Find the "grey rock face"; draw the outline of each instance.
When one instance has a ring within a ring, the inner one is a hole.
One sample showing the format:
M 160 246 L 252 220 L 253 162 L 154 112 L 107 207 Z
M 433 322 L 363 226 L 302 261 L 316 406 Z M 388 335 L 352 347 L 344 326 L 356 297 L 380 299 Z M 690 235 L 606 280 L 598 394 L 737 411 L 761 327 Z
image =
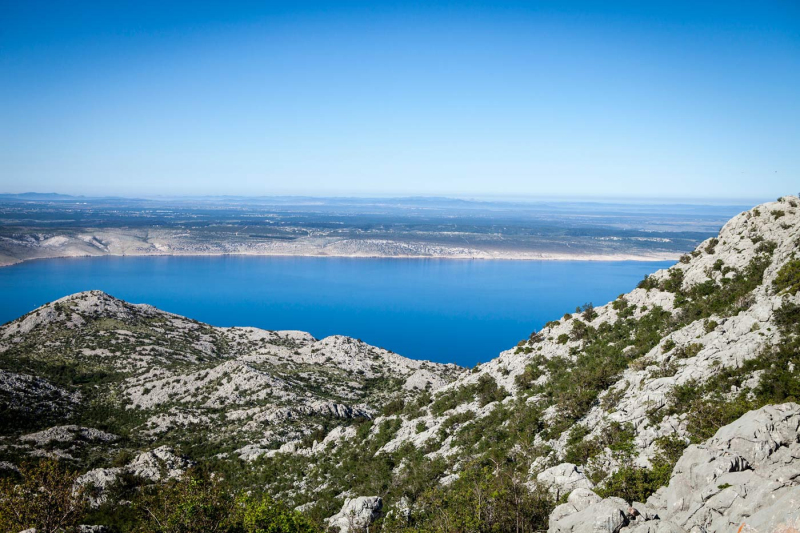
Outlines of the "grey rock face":
M 6 404 L 8 409 L 13 410 L 26 415 L 53 412 L 69 413 L 79 401 L 81 397 L 79 393 L 72 393 L 54 385 L 42 378 L 8 371 L 0 370 L 0 400 Z
M 549 487 L 558 499 L 561 494 L 569 493 L 577 489 L 592 489 L 593 485 L 583 472 L 582 468 L 571 463 L 564 463 L 547 469 L 537 475 L 537 481 Z
M 183 457 L 176 455 L 172 449 L 166 446 L 162 446 L 153 450 L 142 453 L 135 458 L 127 465 L 123 467 L 107 468 L 98 468 L 89 471 L 76 479 L 76 485 L 90 487 L 94 490 L 89 495 L 89 504 L 97 507 L 106 501 L 105 491 L 117 481 L 119 475 L 127 473 L 151 482 L 164 481 L 182 476 L 187 469 L 191 467 L 194 463 Z
M 795 486 L 771 505 L 762 509 L 751 516 L 746 520 L 742 530 L 743 533 L 755 533 L 782 532 L 788 533 L 800 530 L 800 486 Z
M 675 466 L 669 486 L 658 491 L 648 502 L 663 519 L 687 530 L 718 531 L 736 530 L 756 516 L 759 530 L 771 531 L 781 523 L 789 509 L 778 502 L 786 498 L 784 504 L 798 497 L 798 487 L 800 483 L 800 404 L 786 403 L 749 412 L 736 421 L 722 428 L 704 444 L 689 447 Z
M 340 512 L 328 519 L 328 523 L 332 529 L 338 529 L 340 533 L 349 533 L 353 532 L 366 531 L 369 525 L 379 517 L 383 504 L 382 500 L 379 496 L 363 497 L 347 498 Z
M 138 456 L 126 467 L 133 475 L 147 479 L 151 481 L 159 481 L 163 479 L 172 479 L 181 476 L 188 467 L 192 466 L 192 462 L 183 457 L 176 455 L 172 449 L 166 446 L 162 446 L 151 451 L 143 453 Z
M 629 523 L 628 512 L 629 506 L 625 501 L 619 498 L 609 498 L 602 500 L 592 492 L 593 498 L 583 492 L 578 503 L 584 504 L 594 502 L 581 510 L 573 503 L 569 502 L 565 505 L 570 505 L 577 510 L 568 514 L 562 514 L 568 509 L 562 509 L 563 505 L 559 506 L 561 516 L 554 520 L 552 515 L 549 527 L 549 533 L 589 533 L 593 532 L 616 533 Z
M 65 426 L 55 426 L 42 431 L 21 436 L 20 440 L 24 442 L 31 442 L 39 446 L 47 445 L 53 442 L 68 443 L 79 440 L 98 442 L 111 442 L 117 440 L 117 436 L 97 429 L 81 427 L 76 425 L 67 425 Z
M 629 507 L 621 500 L 612 497 L 601 501 L 590 491 L 575 491 L 568 499 L 568 503 L 557 507 L 550 517 L 550 532 L 615 531 L 622 529 L 624 533 L 699 532 L 749 531 L 754 532 L 790 531 L 800 525 L 800 404 L 786 403 L 749 412 L 733 423 L 719 429 L 715 436 L 704 443 L 687 448 L 675 467 L 669 485 L 659 490 L 644 504 L 635 502 Z

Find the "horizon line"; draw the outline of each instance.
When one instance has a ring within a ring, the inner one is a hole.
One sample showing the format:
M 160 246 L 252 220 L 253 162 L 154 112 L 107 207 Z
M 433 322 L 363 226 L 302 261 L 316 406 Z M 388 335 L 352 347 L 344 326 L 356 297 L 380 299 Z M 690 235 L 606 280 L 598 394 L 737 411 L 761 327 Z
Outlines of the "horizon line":
M 536 195 L 487 195 L 463 193 L 443 193 L 437 194 L 415 193 L 399 194 L 359 193 L 325 194 L 298 193 L 252 194 L 226 194 L 222 193 L 210 194 L 165 193 L 155 194 L 77 194 L 52 192 L 26 191 L 17 193 L 11 192 L 0 192 L 0 197 L 23 197 L 27 196 L 52 197 L 93 200 L 114 199 L 163 201 L 185 199 L 307 199 L 324 200 L 328 199 L 343 200 L 454 200 L 477 203 L 522 203 L 553 202 L 566 203 L 570 202 L 583 203 L 656 203 L 668 205 L 682 204 L 731 205 L 744 205 L 765 203 L 773 200 L 766 197 L 724 197 L 690 196 L 686 197 L 578 195 L 556 194 Z

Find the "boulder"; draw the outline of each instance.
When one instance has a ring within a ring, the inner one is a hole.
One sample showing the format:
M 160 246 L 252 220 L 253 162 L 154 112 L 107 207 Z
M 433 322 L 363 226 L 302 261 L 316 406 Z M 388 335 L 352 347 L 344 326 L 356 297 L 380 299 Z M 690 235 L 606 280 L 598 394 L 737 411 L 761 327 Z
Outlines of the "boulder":
M 571 492 L 567 499 L 567 503 L 571 505 L 579 512 L 601 501 L 601 498 L 595 493 L 593 491 L 586 488 L 578 488 Z
M 82 427 L 75 425 L 65 425 L 52 427 L 45 430 L 34 433 L 24 435 L 19 438 L 20 441 L 33 443 L 38 446 L 43 446 L 48 445 L 54 442 L 63 443 L 72 443 L 76 441 L 101 442 L 111 442 L 117 440 L 118 436 L 97 429 Z
M 550 516 L 549 532 L 554 533 L 579 533 L 585 531 L 605 531 L 629 533 L 674 533 L 690 531 L 714 532 L 733 531 L 760 533 L 800 531 L 800 405 L 794 403 L 767 406 L 747 413 L 734 422 L 719 429 L 713 437 L 702 444 L 689 446 L 674 467 L 669 485 L 660 489 L 644 503 L 634 502 L 629 506 L 619 498 L 607 498 L 601 501 L 593 492 L 580 489 L 573 491 L 566 503 L 557 507 Z
M 676 464 L 669 485 L 661 489 L 646 502 L 662 519 L 686 530 L 721 531 L 737 530 L 745 525 L 760 531 L 773 531 L 785 520 L 789 509 L 788 502 L 796 502 L 800 493 L 797 488 L 800 484 L 800 405 L 792 403 L 764 407 L 746 414 L 734 422 L 719 429 L 715 435 L 703 444 L 690 446 Z
M 537 475 L 537 480 L 549 488 L 556 498 L 560 498 L 561 495 L 571 492 L 578 488 L 587 489 L 593 488 L 593 484 L 585 475 L 582 468 L 571 463 L 563 463 L 543 471 Z
M 327 519 L 329 526 L 333 529 L 338 529 L 340 533 L 348 533 L 362 531 L 366 531 L 369 525 L 377 519 L 380 515 L 383 503 L 381 498 L 377 496 L 373 496 L 367 497 L 364 496 L 355 498 L 347 498 L 340 512 Z
M 589 489 L 583 488 L 578 488 L 571 492 L 568 497 L 567 502 L 556 507 L 551 514 L 549 518 L 549 523 L 551 531 L 555 528 L 555 524 L 566 517 L 582 511 L 602 500 L 599 496 Z
M 561 516 L 551 515 L 548 533 L 591 533 L 595 532 L 616 533 L 629 523 L 628 510 L 629 506 L 625 501 L 619 498 L 611 498 L 601 499 L 595 495 L 596 500 L 591 498 L 583 499 L 582 503 L 586 503 L 595 500 L 592 504 L 581 510 L 564 515 L 564 508 L 560 512 Z M 568 503 L 558 507 L 557 509 L 572 504 Z
M 193 463 L 186 458 L 176 455 L 170 446 L 162 446 L 139 455 L 125 468 L 133 475 L 152 481 L 158 481 L 180 477 Z

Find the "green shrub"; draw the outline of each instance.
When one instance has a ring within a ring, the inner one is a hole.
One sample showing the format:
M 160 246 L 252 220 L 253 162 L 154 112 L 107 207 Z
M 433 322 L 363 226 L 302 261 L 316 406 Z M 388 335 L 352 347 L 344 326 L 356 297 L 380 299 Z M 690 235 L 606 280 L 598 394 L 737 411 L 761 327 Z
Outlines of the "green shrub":
M 770 255 L 772 255 L 774 251 L 777 247 L 777 243 L 773 241 L 765 241 L 758 243 L 755 249 L 756 253 L 764 253 Z
M 383 416 L 389 416 L 399 414 L 404 411 L 405 405 L 405 401 L 401 398 L 394 398 L 386 403 L 383 407 L 381 412 Z
M 595 319 L 598 315 L 594 308 L 593 304 L 590 302 L 576 308 L 576 312 L 581 314 L 582 317 L 585 321 L 590 322 Z
M 529 390 L 532 386 L 533 382 L 540 378 L 544 373 L 539 365 L 532 361 L 531 363 L 527 364 L 523 372 L 515 377 L 515 383 L 520 390 Z
M 581 340 L 586 338 L 590 336 L 593 330 L 592 326 L 588 326 L 585 322 L 576 319 L 573 323 L 573 325 L 570 336 L 571 340 Z
M 622 498 L 629 502 L 638 501 L 644 501 L 660 488 L 668 484 L 674 467 L 687 446 L 686 442 L 673 436 L 661 437 L 654 442 L 658 450 L 651 463 L 651 468 L 636 467 L 629 464 L 625 465 L 607 479 L 603 486 L 596 490 L 597 494 L 603 497 L 613 496 Z
M 580 424 L 575 424 L 571 430 L 567 438 L 564 461 L 579 465 L 584 465 L 593 457 L 602 451 L 603 449 L 597 440 L 585 438 L 591 433 L 590 428 Z
M 628 306 L 628 301 L 621 297 L 617 297 L 619 298 L 615 300 L 611 303 L 613 309 L 617 311 L 621 311 L 627 308 Z
M 790 294 L 794 294 L 800 291 L 800 260 L 795 259 L 784 264 L 778 272 L 773 284 L 773 288 L 776 293 L 785 292 Z
M 314 533 L 320 531 L 311 521 L 302 514 L 288 508 L 284 505 L 273 500 L 266 495 L 260 498 L 246 497 L 241 499 L 238 504 L 243 510 L 241 519 L 243 531 L 247 533 Z
M 655 288 L 658 288 L 658 282 L 655 277 L 650 275 L 646 275 L 643 280 L 638 283 L 637 288 L 648 290 L 648 291 Z
M 218 478 L 210 478 L 195 472 L 189 472 L 180 478 L 164 484 L 149 487 L 139 496 L 134 505 L 140 516 L 139 525 L 135 531 L 154 533 L 178 533 L 225 532 L 232 531 L 236 524 L 235 507 L 235 496 L 225 489 Z
M 8 478 L 0 479 L 0 530 L 14 532 L 34 528 L 39 532 L 54 533 L 77 526 L 85 515 L 87 508 L 83 490 L 72 490 L 79 473 L 67 469 L 61 464 L 53 460 L 43 460 L 36 463 L 24 464 L 20 470 L 20 479 Z
M 670 362 L 662 362 L 658 367 L 650 372 L 650 378 L 655 379 L 674 376 L 677 372 L 678 368 L 674 363 Z
M 659 287 L 661 291 L 662 290 L 668 292 L 675 293 L 681 290 L 682 285 L 684 277 L 684 272 L 679 269 L 672 269 L 669 271 L 669 275 L 667 279 L 663 280 Z
M 686 346 L 682 346 L 676 351 L 675 356 L 678 359 L 685 359 L 689 358 L 694 357 L 702 350 L 704 346 L 699 343 L 692 343 Z
M 485 374 L 479 378 L 476 388 L 476 393 L 481 407 L 482 407 L 492 402 L 501 400 L 508 396 L 508 392 L 503 388 L 499 387 L 495 379 L 489 375 Z
M 390 531 L 408 530 L 413 531 L 467 532 L 498 532 L 511 531 L 528 532 L 547 530 L 550 511 L 555 507 L 555 499 L 546 488 L 536 485 L 531 489 L 526 485 L 528 481 L 527 472 L 520 471 L 516 463 L 488 464 L 475 461 L 464 466 L 458 479 L 445 488 L 435 482 L 422 494 L 409 517 L 408 523 Z

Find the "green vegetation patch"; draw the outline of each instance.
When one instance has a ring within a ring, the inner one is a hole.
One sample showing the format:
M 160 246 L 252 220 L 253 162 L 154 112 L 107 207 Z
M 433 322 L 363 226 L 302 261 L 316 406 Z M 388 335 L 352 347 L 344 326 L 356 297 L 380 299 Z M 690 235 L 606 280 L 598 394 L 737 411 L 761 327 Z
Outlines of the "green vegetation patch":
M 800 291 L 800 260 L 794 259 L 789 261 L 779 270 L 773 283 L 773 287 L 776 293 L 786 292 L 790 294 L 794 294 Z

